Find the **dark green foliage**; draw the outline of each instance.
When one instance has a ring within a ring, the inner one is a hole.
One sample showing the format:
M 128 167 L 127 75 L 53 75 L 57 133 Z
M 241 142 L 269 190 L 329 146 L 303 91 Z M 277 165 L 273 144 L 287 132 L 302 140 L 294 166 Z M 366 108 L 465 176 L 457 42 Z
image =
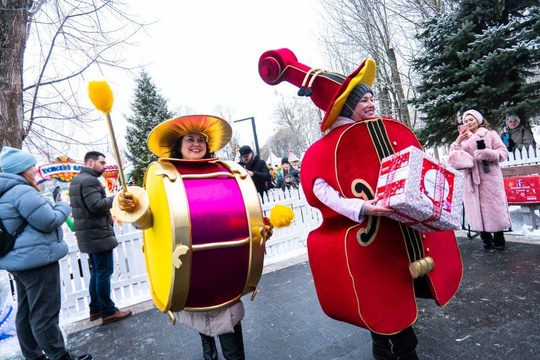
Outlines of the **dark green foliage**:
M 148 135 L 153 128 L 160 123 L 173 117 L 175 115 L 168 108 L 167 102 L 158 92 L 149 75 L 143 70 L 137 80 L 137 86 L 134 99 L 131 105 L 131 109 L 134 114 L 130 117 L 126 117 L 127 121 L 132 125 L 128 125 L 126 137 L 128 151 L 126 155 L 133 165 L 134 169 L 132 174 L 138 186 L 142 186 L 144 176 L 147 166 L 153 161 L 157 160 L 157 157 L 148 150 L 147 143 L 147 139 Z M 129 182 L 131 180 L 125 179 Z
M 414 67 L 422 76 L 421 84 L 418 88 L 418 97 L 411 102 L 424 114 L 425 126 L 419 134 L 422 141 L 428 146 L 453 142 L 457 136 L 457 125 L 460 114 L 469 109 L 473 108 L 481 112 L 492 127 L 497 130 L 503 127 L 505 118 L 511 114 L 516 114 L 525 122 L 540 114 L 540 6 L 538 1 L 508 0 L 463 0 L 455 12 L 434 18 L 427 22 L 418 37 L 423 43 L 424 51 L 414 63 Z

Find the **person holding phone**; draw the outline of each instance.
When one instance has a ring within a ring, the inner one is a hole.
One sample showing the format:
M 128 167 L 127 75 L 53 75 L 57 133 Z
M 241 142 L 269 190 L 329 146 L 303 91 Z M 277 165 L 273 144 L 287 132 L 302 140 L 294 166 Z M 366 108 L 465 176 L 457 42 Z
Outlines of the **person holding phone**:
M 239 149 L 240 155 L 240 159 L 239 164 L 246 169 L 248 174 L 251 178 L 260 196 L 264 200 L 263 194 L 267 191 L 268 187 L 267 185 L 272 179 L 267 165 L 265 161 L 261 159 L 259 155 L 254 153 L 250 146 L 244 145 Z
M 67 350 L 64 337 L 59 324 L 62 299 L 60 268 L 59 260 L 65 257 L 69 249 L 63 238 L 62 226 L 71 212 L 67 196 L 59 192 L 54 205 L 41 194 L 35 179 L 38 171 L 36 167 L 37 160 L 34 155 L 16 148 L 5 146 L 0 151 L 0 218 L 8 232 L 12 233 L 26 222 L 11 251 L 0 258 L 0 270 L 6 270 L 12 275 L 16 285 L 17 299 L 17 312 L 15 321 L 17 336 L 23 358 L 28 359 L 93 360 L 92 354 L 75 355 Z
M 490 128 L 488 123 L 478 111 L 473 109 L 463 112 L 463 126 L 460 126 L 458 137 L 451 147 L 448 163 L 454 168 L 463 170 L 465 177 L 465 189 L 464 202 L 466 219 L 472 230 L 479 231 L 485 249 L 493 249 L 501 251 L 505 249 L 505 240 L 503 231 L 511 227 L 511 223 L 502 174 L 499 163 L 506 160 L 508 152 L 506 147 L 497 133 Z

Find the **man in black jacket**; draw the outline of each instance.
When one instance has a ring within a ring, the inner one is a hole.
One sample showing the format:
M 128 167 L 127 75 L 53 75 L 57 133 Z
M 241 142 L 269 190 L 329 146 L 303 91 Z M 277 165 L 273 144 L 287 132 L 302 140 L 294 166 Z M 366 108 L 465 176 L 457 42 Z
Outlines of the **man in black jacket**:
M 101 318 L 103 325 L 129 317 L 133 313 L 129 310 L 120 312 L 111 298 L 110 279 L 113 273 L 115 264 L 113 250 L 118 244 L 114 231 L 112 216 L 110 210 L 112 206 L 114 196 L 107 197 L 103 186 L 98 179 L 104 172 L 106 163 L 104 154 L 94 151 L 86 153 L 84 160 L 85 165 L 77 176 L 71 181 L 69 189 L 70 198 L 77 242 L 80 252 L 88 254 L 91 272 L 89 287 L 90 299 L 90 320 L 93 321 Z
M 271 182 L 272 179 L 267 165 L 264 160 L 260 159 L 259 155 L 254 154 L 250 146 L 245 145 L 240 148 L 240 160 L 239 164 L 245 168 L 253 181 L 255 185 L 257 190 L 263 200 L 263 193 L 267 191 L 267 183 Z

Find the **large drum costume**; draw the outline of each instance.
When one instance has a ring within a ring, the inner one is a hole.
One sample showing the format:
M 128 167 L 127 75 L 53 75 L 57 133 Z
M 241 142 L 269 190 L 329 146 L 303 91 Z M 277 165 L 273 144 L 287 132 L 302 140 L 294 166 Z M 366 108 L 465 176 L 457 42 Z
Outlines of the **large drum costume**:
M 263 227 L 262 213 L 255 187 L 243 169 L 235 163 L 216 161 L 170 161 L 162 160 L 149 165 L 146 173 L 144 186 L 148 192 L 154 221 L 152 228 L 144 230 L 144 251 L 154 302 L 161 311 L 178 311 L 183 309 L 191 311 L 204 311 L 223 306 L 238 300 L 242 295 L 254 291 L 261 276 L 264 253 L 263 239 L 258 231 Z
M 361 223 L 353 221 L 322 204 L 312 191 L 316 179 L 321 178 L 344 198 L 373 199 L 379 173 L 381 159 L 410 146 L 421 147 L 413 132 L 399 121 L 389 118 L 381 117 L 336 127 L 309 148 L 302 160 L 302 186 L 309 204 L 321 210 L 323 218 L 322 225 L 309 234 L 307 245 L 310 264 L 319 301 L 324 312 L 332 318 L 360 326 L 380 334 L 394 334 L 410 326 L 417 318 L 416 297 L 432 298 L 439 305 L 446 305 L 456 292 L 462 277 L 462 263 L 454 233 L 450 231 L 421 234 L 415 230 L 385 217 L 365 216 Z M 312 68 L 298 62 L 295 55 L 288 49 L 267 51 L 260 57 L 259 72 L 264 81 L 272 85 L 287 81 L 300 88 L 299 95 L 311 96 L 314 104 L 327 112 L 320 129 L 326 132 L 337 115 L 334 104 L 345 102 L 342 90 L 361 77 L 371 87 L 375 74 L 375 63 L 368 59 L 349 77 Z M 416 275 L 411 269 L 420 268 Z
M 129 191 L 135 193 L 145 204 L 139 212 L 127 213 L 120 210 L 115 201 L 115 212 L 125 221 L 136 223 L 143 229 L 144 251 L 152 296 L 156 307 L 165 312 L 185 310 L 192 311 L 206 311 L 213 310 L 232 304 L 246 294 L 255 291 L 262 273 L 264 253 L 265 225 L 257 191 L 245 169 L 233 162 L 221 161 L 216 158 L 195 160 L 170 159 L 170 148 L 179 135 L 179 130 L 188 119 L 181 117 L 169 120 L 157 126 L 150 134 L 148 140 L 149 149 L 160 158 L 148 166 L 144 180 L 145 191 L 130 186 Z M 222 139 L 213 134 L 208 145 L 210 152 L 218 150 L 229 141 L 232 131 L 225 121 L 216 117 L 204 115 L 193 115 L 202 128 L 221 127 L 220 132 L 225 134 Z M 182 132 L 203 132 L 195 127 Z

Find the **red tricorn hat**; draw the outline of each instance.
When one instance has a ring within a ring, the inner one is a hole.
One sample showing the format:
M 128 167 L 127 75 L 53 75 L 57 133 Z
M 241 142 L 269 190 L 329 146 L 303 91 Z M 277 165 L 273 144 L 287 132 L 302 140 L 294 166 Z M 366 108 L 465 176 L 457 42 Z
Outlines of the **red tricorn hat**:
M 354 72 L 347 76 L 317 68 L 312 68 L 299 62 L 291 50 L 284 48 L 276 50 L 271 50 L 262 54 L 259 61 L 259 74 L 264 81 L 271 85 L 276 85 L 284 80 L 299 87 L 298 96 L 309 96 L 317 107 L 326 112 L 321 124 L 321 131 L 325 131 L 332 125 L 339 115 L 351 91 L 359 84 L 363 84 L 373 87 L 376 71 L 375 62 L 368 57 Z

